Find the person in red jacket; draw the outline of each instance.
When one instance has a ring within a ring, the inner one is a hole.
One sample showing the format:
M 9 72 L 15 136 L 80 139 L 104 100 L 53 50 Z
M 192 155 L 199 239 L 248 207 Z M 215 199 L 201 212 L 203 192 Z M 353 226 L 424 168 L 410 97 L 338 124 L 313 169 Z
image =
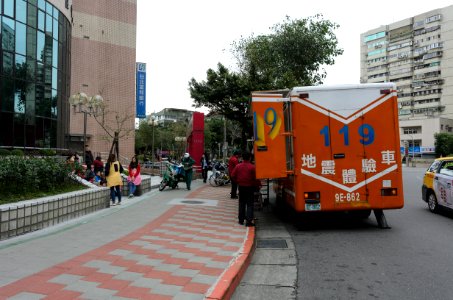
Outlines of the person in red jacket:
M 134 194 L 136 190 L 136 187 L 141 184 L 142 178 L 141 180 L 140 170 L 141 168 L 139 163 L 137 160 L 136 156 L 133 156 L 129 165 L 128 172 L 129 170 L 129 175 L 127 178 L 128 185 L 129 189 L 129 198 L 135 197 L 134 196 Z
M 234 169 L 239 163 L 239 161 L 240 151 L 236 150 L 235 150 L 230 158 L 228 162 L 228 169 L 231 179 L 231 189 L 230 196 L 231 194 L 231 199 L 237 199 L 237 192 L 238 188 L 237 183 L 231 176 L 232 173 Z
M 254 221 L 254 193 L 260 185 L 260 181 L 256 179 L 256 170 L 254 165 L 250 162 L 251 154 L 248 152 L 243 152 L 242 157 L 243 161 L 236 166 L 232 172 L 231 176 L 237 183 L 239 187 L 239 210 L 238 217 L 240 226 L 244 224 L 244 220 L 246 220 L 246 226 L 255 226 Z

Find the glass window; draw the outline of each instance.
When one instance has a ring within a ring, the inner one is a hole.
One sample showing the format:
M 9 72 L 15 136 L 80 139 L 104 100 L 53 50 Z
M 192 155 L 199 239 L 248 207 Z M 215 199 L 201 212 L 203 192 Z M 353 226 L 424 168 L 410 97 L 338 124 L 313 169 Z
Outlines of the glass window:
M 44 51 L 45 57 L 44 62 L 46 66 L 51 66 L 52 64 L 52 55 L 53 39 L 50 37 L 46 35 L 45 38 L 45 47 Z
M 10 78 L 12 77 L 8 77 L 6 78 L 2 78 L 1 82 L 0 80 L 0 85 L 1 89 L 0 90 L 2 102 L 1 100 L 1 111 L 6 111 L 11 112 L 13 111 L 14 99 L 14 80 Z
M 30 27 L 36 28 L 37 16 L 37 8 L 34 6 L 30 4 L 28 4 L 28 12 L 27 17 L 28 15 L 27 24 L 27 25 L 32 26 Z
M 46 15 L 46 26 L 45 24 L 46 31 L 45 29 L 46 33 L 47 34 L 52 35 L 52 30 L 53 24 L 52 20 L 53 20 L 51 16 L 47 14 Z
M 37 62 L 36 75 L 36 80 L 40 82 L 43 82 L 44 80 L 44 64 L 40 62 Z
M 373 34 L 369 35 L 364 38 L 364 42 L 366 42 L 380 38 L 385 37 L 386 33 L 383 31 L 384 32 L 380 32 Z
M 27 1 L 35 6 L 37 5 L 37 0 L 29 0 Z
M 26 112 L 25 110 L 26 116 L 26 121 L 27 125 L 35 125 L 35 85 L 30 83 L 27 89 L 26 102 Z
M 2 17 L 2 24 L 1 28 L 2 32 L 2 49 L 5 50 L 14 51 L 15 39 L 15 35 L 14 37 L 15 31 L 15 24 L 14 20 L 10 19 L 11 18 Z
M 58 67 L 58 49 L 59 43 L 55 40 L 53 40 L 53 45 L 52 50 L 53 54 L 52 55 L 52 66 L 56 68 Z
M 2 133 L 0 136 L 0 145 L 5 146 L 9 146 L 13 144 L 13 126 L 10 125 L 13 124 L 13 114 L 8 112 L 0 112 L 0 128 L 2 128 Z
M 38 28 L 39 30 L 44 31 L 45 23 L 45 13 L 43 11 L 39 10 L 38 11 Z
M 45 9 L 45 0 L 38 0 L 38 7 L 44 11 Z
M 50 137 L 50 142 L 49 147 L 54 148 L 58 147 L 57 146 L 57 130 L 58 124 L 57 120 L 51 120 L 50 122 L 51 126 Z
M 3 73 L 6 74 L 12 75 L 12 73 L 14 65 L 14 61 L 13 54 L 11 53 L 3 51 Z M 3 78 L 2 79 L 3 81 Z
M 36 46 L 37 48 L 36 41 L 36 29 L 32 28 L 27 26 L 27 41 L 26 52 L 27 56 L 32 58 L 35 59 L 36 59 Z
M 42 32 L 38 31 L 37 34 L 37 44 L 36 53 L 36 57 L 38 61 L 43 61 L 44 57 L 45 38 L 45 34 Z
M 46 88 L 52 84 L 52 68 L 46 67 L 45 68 L 45 73 L 44 82 L 46 86 Z M 47 98 L 48 99 L 50 99 L 50 91 Z
M 16 26 L 15 45 L 16 47 L 15 52 L 25 55 L 26 53 L 26 25 L 19 22 L 16 22 Z
M 49 117 L 51 117 L 51 103 L 52 91 L 50 87 L 46 86 L 45 87 L 45 93 L 44 97 L 45 105 L 45 112 L 44 116 Z
M 33 80 L 35 79 L 36 61 L 35 60 L 28 57 L 26 59 L 27 69 L 30 77 L 34 79 Z
M 25 119 L 24 114 L 14 114 L 14 146 L 16 146 L 20 147 L 24 145 L 25 127 Z
M 59 12 L 57 8 L 55 6 L 53 9 L 53 18 L 55 18 L 58 23 L 59 16 Z
M 4 15 L 10 16 L 10 17 L 14 18 L 14 0 L 4 0 L 4 12 L 3 10 Z
M 15 57 L 15 77 L 18 79 L 29 80 L 31 79 L 30 76 L 28 68 L 26 62 L 26 57 L 18 54 L 16 54 Z
M 36 99 L 35 104 L 36 116 L 45 116 L 45 110 L 44 91 L 44 86 L 42 85 L 36 85 Z
M 17 113 L 21 113 L 21 114 L 25 113 L 25 92 L 24 94 L 22 90 L 16 88 L 16 90 L 14 98 L 14 112 Z M 20 85 L 22 84 L 17 82 L 15 83 L 18 83 Z
M 23 0 L 16 0 L 16 20 L 22 22 L 22 23 L 26 23 L 27 21 L 27 3 Z
M 51 3 L 47 2 L 46 3 L 46 13 L 50 15 L 51 17 L 53 13 L 53 7 Z
M 53 89 L 52 90 L 51 110 L 51 117 L 56 119 L 58 114 L 58 107 L 57 109 L 58 97 L 57 90 Z
M 58 72 L 57 68 L 52 68 L 52 88 L 56 90 L 57 90 L 58 76 Z
M 59 24 L 57 20 L 55 19 L 53 19 L 53 38 L 58 40 L 58 30 Z

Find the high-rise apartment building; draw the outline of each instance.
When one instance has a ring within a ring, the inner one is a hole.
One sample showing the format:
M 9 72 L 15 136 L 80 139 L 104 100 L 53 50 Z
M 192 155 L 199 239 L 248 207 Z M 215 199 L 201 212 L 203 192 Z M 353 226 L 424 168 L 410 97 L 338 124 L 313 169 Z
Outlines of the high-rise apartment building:
M 440 8 L 409 18 L 373 29 L 361 34 L 361 82 L 393 82 L 397 85 L 401 146 L 408 144 L 411 150 L 415 149 L 415 154 L 434 154 L 434 133 L 445 132 L 453 132 L 453 5 L 444 8 Z

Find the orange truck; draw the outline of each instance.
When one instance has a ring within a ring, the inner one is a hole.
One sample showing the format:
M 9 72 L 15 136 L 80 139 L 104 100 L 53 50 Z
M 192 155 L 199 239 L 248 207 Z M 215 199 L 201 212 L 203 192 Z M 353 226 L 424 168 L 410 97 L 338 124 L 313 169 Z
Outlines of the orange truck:
M 350 211 L 354 214 L 367 217 L 374 211 L 379 227 L 389 228 L 383 210 L 400 208 L 404 206 L 396 86 L 392 83 L 375 83 L 369 84 L 297 87 L 290 90 L 252 92 L 252 104 L 254 132 L 254 151 L 257 179 L 273 179 L 278 201 L 284 201 L 297 212 L 332 211 Z

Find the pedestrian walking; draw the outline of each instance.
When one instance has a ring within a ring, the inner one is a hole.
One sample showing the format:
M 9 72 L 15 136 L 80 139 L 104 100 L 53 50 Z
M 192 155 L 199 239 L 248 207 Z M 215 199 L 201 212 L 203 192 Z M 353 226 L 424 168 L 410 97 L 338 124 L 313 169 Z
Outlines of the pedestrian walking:
M 122 182 L 121 173 L 124 171 L 122 166 L 116 158 L 115 154 L 111 153 L 109 157 L 105 166 L 105 174 L 107 182 L 107 186 L 110 187 L 110 194 L 113 207 L 115 205 L 116 195 L 118 198 L 118 205 L 122 204 L 121 203 L 121 190 Z
M 234 169 L 239 163 L 240 151 L 238 150 L 234 150 L 233 154 L 230 158 L 228 164 L 228 170 L 230 175 L 231 175 Z M 231 191 L 230 193 L 231 199 L 236 199 L 238 198 L 237 195 L 238 186 L 236 181 L 230 176 L 231 180 Z
M 193 165 L 195 162 L 193 158 L 192 157 L 191 158 L 189 153 L 185 153 L 183 158 L 182 158 L 181 162 L 183 165 L 185 174 L 185 178 L 186 182 L 187 190 L 191 190 L 191 186 L 193 170 Z
M 209 161 L 208 156 L 205 151 L 202 156 L 200 160 L 200 162 L 202 173 L 203 182 L 206 183 L 207 181 L 207 177 L 209 166 Z
M 134 196 L 134 194 L 136 190 L 136 187 L 141 184 L 142 178 L 141 180 L 140 169 L 140 165 L 138 161 L 137 160 L 136 156 L 133 156 L 130 163 L 128 168 L 129 174 L 127 179 L 129 190 L 129 198 L 135 197 Z
M 236 166 L 232 172 L 231 176 L 237 183 L 239 187 L 239 202 L 238 223 L 243 225 L 246 220 L 246 226 L 255 226 L 254 219 L 254 195 L 255 191 L 259 188 L 260 184 L 259 180 L 256 179 L 256 170 L 254 165 L 250 162 L 251 154 L 248 152 L 243 152 L 242 157 L 243 161 Z

